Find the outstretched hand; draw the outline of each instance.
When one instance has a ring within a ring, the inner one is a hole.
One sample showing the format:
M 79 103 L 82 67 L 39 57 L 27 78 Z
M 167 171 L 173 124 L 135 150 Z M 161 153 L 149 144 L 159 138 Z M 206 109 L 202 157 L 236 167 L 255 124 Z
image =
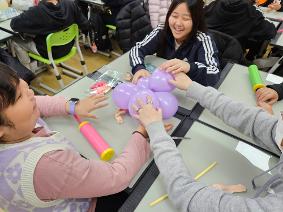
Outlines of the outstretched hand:
M 104 94 L 98 94 L 100 95 L 95 95 L 89 96 L 85 98 L 80 100 L 78 104 L 76 105 L 75 110 L 76 115 L 89 118 L 98 118 L 94 115 L 90 113 L 92 112 L 93 110 L 104 107 L 109 104 L 106 102 L 107 98 Z
M 144 77 L 148 77 L 150 76 L 150 72 L 145 69 L 141 69 L 135 73 L 132 80 L 133 83 L 136 84 L 140 78 Z
M 278 97 L 278 93 L 274 90 L 270 88 L 266 87 L 265 87 L 258 89 L 256 92 L 256 96 L 257 102 L 265 102 L 271 105 L 278 101 L 279 95 Z
M 169 81 L 169 83 L 170 83 L 175 86 L 179 89 L 181 90 L 185 90 L 185 92 L 192 83 L 192 81 L 186 74 L 181 72 L 182 73 L 178 73 L 174 75 L 174 79 Z
M 175 58 L 167 61 L 160 65 L 159 68 L 161 70 L 165 70 L 165 71 L 173 74 L 173 75 L 181 72 L 186 73 L 188 73 L 190 69 L 190 65 L 189 63 L 182 60 L 178 59 Z
M 259 105 L 257 106 L 263 109 L 267 112 L 272 115 L 275 114 L 273 112 L 272 105 L 269 104 L 265 102 L 258 102 L 257 104 Z
M 153 105 L 151 96 L 147 96 L 147 103 L 145 103 L 139 99 L 137 101 L 135 105 L 133 105 L 133 109 L 137 112 L 137 114 L 133 116 L 140 121 L 143 126 L 145 126 L 145 127 L 154 122 L 162 121 L 162 112 L 160 108 L 156 109 Z

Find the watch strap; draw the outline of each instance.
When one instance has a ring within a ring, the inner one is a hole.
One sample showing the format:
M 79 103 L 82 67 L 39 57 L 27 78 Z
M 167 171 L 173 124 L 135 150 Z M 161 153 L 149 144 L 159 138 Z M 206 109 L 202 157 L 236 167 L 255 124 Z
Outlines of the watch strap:
M 75 115 L 75 110 L 76 102 L 72 101 L 69 101 L 69 112 L 71 115 Z

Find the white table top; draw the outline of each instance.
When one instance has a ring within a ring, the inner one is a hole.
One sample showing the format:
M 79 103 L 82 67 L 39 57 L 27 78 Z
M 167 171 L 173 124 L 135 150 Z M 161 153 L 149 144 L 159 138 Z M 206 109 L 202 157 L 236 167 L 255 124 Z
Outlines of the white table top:
M 13 35 L 13 34 L 6 32 L 0 29 L 0 41 L 4 41 L 14 36 Z M 11 19 L 8 19 L 8 20 L 1 22 L 0 23 L 0 27 L 4 28 L 8 30 L 13 31 L 10 26 Z
M 246 196 L 252 196 L 255 192 L 252 188 L 251 181 L 253 177 L 261 173 L 262 171 L 274 166 L 277 162 L 278 158 L 271 156 L 256 149 L 248 145 L 238 141 L 231 137 L 199 123 L 195 122 L 187 134 L 192 139 L 188 140 L 183 140 L 178 147 L 189 170 L 194 176 L 215 161 L 218 163 L 215 167 L 202 177 L 199 180 L 209 185 L 217 183 L 232 184 L 244 184 L 247 188 L 247 192 L 233 195 Z M 169 198 L 152 207 L 148 204 L 166 193 L 166 190 L 161 178 L 159 175 L 137 207 L 135 211 L 140 212 L 162 211 L 163 212 L 177 212 Z
M 263 14 L 266 18 L 272 19 L 276 20 L 283 21 L 283 12 L 272 10 L 271 10 L 267 7 L 258 7 L 258 8 Z
M 248 72 L 248 67 L 236 64 L 235 64 L 221 85 L 218 90 L 222 92 L 227 96 L 231 97 L 233 99 L 244 102 L 249 105 L 256 106 L 256 101 L 255 94 L 252 89 L 249 79 Z M 205 109 L 199 118 L 200 120 L 212 125 L 229 133 L 252 143 L 254 143 L 250 137 L 246 136 L 238 131 L 231 127 L 226 125 L 223 121 L 216 117 L 212 114 L 206 109 Z M 283 107 L 283 101 L 276 102 L 273 107 L 273 110 L 275 114 L 279 113 Z M 265 80 L 267 73 L 265 72 L 260 72 L 262 78 L 265 82 L 265 84 L 272 84 Z
M 271 40 L 270 44 L 276 46 L 280 47 L 278 48 L 283 48 L 283 31 L 282 33 L 281 30 L 283 30 L 283 22 L 281 22 L 281 24 L 278 30 L 278 31 L 281 31 L 279 32 L 277 33 L 275 37 Z
M 120 74 L 120 79 L 121 81 L 125 81 L 125 76 L 127 73 L 131 73 L 131 67 L 129 64 L 129 52 L 127 52 L 114 61 L 98 70 L 98 71 L 103 73 L 104 72 L 110 69 L 110 70 L 114 70 L 119 72 Z M 175 95 L 178 100 L 180 106 L 186 109 L 191 110 L 195 105 L 196 103 L 197 102 L 184 96 L 186 92 L 175 89 L 172 93 Z M 154 56 L 147 56 L 145 59 L 145 64 L 149 64 L 153 65 L 157 67 L 162 63 L 166 60 L 165 59 Z
M 117 108 L 114 105 L 111 98 L 111 94 L 108 94 L 109 98 L 108 100 L 109 104 L 107 107 L 96 110 L 94 113 L 99 118 L 96 120 L 90 120 L 95 128 L 109 144 L 115 151 L 116 155 L 120 154 L 124 148 L 130 138 L 132 133 L 138 125 L 137 121 L 129 117 L 128 115 L 125 117 L 124 124 L 119 125 L 114 118 L 114 114 Z M 78 129 L 78 125 L 74 119 L 68 115 L 64 117 L 55 117 L 47 118 L 46 121 L 51 129 L 63 133 L 69 140 L 73 142 L 75 146 L 80 153 L 87 158 L 92 159 L 99 159 L 95 151 L 87 141 L 81 134 Z M 57 94 L 68 98 L 75 97 L 81 98 L 87 96 L 86 90 L 95 82 L 93 80 L 87 77 L 85 77 L 75 83 Z M 180 120 L 173 117 L 167 121 L 174 125 L 174 130 L 180 122 Z M 132 182 L 129 187 L 131 188 L 137 180 L 147 166 L 151 159 L 148 162 Z

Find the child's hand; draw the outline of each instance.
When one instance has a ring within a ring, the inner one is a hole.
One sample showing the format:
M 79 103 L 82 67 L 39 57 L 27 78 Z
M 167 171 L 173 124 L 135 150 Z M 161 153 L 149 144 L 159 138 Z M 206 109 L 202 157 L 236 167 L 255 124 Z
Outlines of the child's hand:
M 173 74 L 176 74 L 181 72 L 186 73 L 188 73 L 190 69 L 190 65 L 189 63 L 179 59 L 174 58 L 176 59 L 172 59 L 165 62 L 159 66 L 159 69 L 164 70 Z
M 265 102 L 259 102 L 257 103 L 259 107 L 260 107 L 270 114 L 273 115 L 274 114 L 272 109 L 272 105 L 269 104 Z
M 281 4 L 279 0 L 274 0 L 273 3 L 269 4 L 268 7 L 269 8 L 273 10 L 279 10 L 281 8 Z
M 152 100 L 150 96 L 148 96 L 147 98 L 147 102 L 148 103 L 144 104 L 143 101 L 139 100 L 136 102 L 136 105 L 133 105 L 134 109 L 137 111 L 137 115 L 135 115 L 135 119 L 136 117 L 141 123 L 144 127 L 145 127 L 154 122 L 162 121 L 162 112 L 160 108 L 159 109 L 155 109 L 152 103 Z
M 133 83 L 136 84 L 138 80 L 142 77 L 149 77 L 150 75 L 149 71 L 148 71 L 145 69 L 141 69 L 135 73 L 132 80 Z
M 270 88 L 266 87 L 265 87 L 258 89 L 256 92 L 256 96 L 257 102 L 265 102 L 271 105 L 278 101 L 279 95 L 278 97 L 278 93 L 274 90 Z
M 96 118 L 96 116 L 90 113 L 94 110 L 100 108 L 104 107 L 109 104 L 108 103 L 104 101 L 108 98 L 103 94 L 98 94 L 100 95 L 93 95 L 85 98 L 79 101 L 75 108 L 75 113 L 79 116 L 91 118 Z
M 182 73 L 175 74 L 174 77 L 176 79 L 168 81 L 173 85 L 177 87 L 177 88 L 181 90 L 185 90 L 185 92 L 192 83 L 192 81 L 185 73 L 181 72 Z

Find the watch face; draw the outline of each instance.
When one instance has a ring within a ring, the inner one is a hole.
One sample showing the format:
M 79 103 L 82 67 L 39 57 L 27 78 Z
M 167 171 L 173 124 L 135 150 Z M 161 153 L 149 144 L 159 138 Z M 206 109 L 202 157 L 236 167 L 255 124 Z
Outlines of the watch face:
M 68 101 L 71 101 L 75 103 L 79 102 L 79 99 L 77 98 L 72 98 Z

